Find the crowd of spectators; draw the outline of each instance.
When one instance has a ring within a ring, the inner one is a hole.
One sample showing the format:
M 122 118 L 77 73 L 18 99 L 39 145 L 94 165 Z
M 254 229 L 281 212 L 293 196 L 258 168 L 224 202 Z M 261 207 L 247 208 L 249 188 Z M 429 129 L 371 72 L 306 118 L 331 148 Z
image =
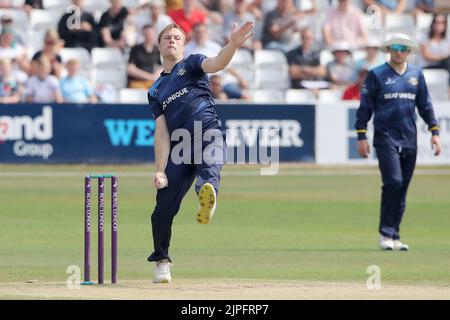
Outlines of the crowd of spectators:
M 368 71 L 374 67 L 386 61 L 386 56 L 380 52 L 379 48 L 387 30 L 373 23 L 373 13 L 380 14 L 380 24 L 385 23 L 388 14 L 404 14 L 414 18 L 416 23 L 423 14 L 431 18 L 429 27 L 420 29 L 396 30 L 408 33 L 417 39 L 421 49 L 420 55 L 413 61 L 425 68 L 444 69 L 450 72 L 450 39 L 447 33 L 447 12 L 440 11 L 433 0 L 185 0 L 108 0 L 108 6 L 100 11 L 96 0 L 65 0 L 65 8 L 44 8 L 46 2 L 41 0 L 24 0 L 21 7 L 13 7 L 18 1 L 0 1 L 0 103 L 34 102 L 57 103 L 67 102 L 82 103 L 102 102 L 100 87 L 84 70 L 80 60 L 73 56 L 65 62 L 60 52 L 66 48 L 84 48 L 89 54 L 96 48 L 114 48 L 120 50 L 125 64 L 126 87 L 136 89 L 148 89 L 162 71 L 161 60 L 157 44 L 157 35 L 167 24 L 175 22 L 183 28 L 187 37 L 185 56 L 196 53 L 212 56 L 217 54 L 222 46 L 229 40 L 229 34 L 234 25 L 250 20 L 254 21 L 256 34 L 239 50 L 247 50 L 252 54 L 259 50 L 277 50 L 283 52 L 290 81 L 286 89 L 308 89 L 317 94 L 321 89 L 342 89 L 344 99 L 359 99 L 359 90 Z M 252 100 L 251 90 L 255 89 L 241 69 L 231 67 L 211 77 L 211 85 L 214 97 L 219 100 L 235 99 Z M 23 11 L 30 20 L 36 12 L 49 11 L 58 15 L 58 22 L 46 31 L 41 46 L 32 46 L 28 35 L 34 33 L 30 24 L 24 33 L 19 30 L 23 26 L 16 23 L 13 12 Z

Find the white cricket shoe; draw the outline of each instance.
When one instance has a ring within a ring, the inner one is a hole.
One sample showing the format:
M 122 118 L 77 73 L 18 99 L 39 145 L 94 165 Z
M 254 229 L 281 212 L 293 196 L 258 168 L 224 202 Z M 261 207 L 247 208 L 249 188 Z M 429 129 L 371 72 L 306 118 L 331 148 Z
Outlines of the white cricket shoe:
M 216 198 L 216 193 L 214 188 L 211 183 L 205 183 L 201 188 L 198 193 L 199 203 L 199 208 L 196 217 L 197 221 L 202 224 L 208 224 L 211 220 L 215 212 L 217 199 Z
M 380 235 L 380 240 L 379 245 L 380 249 L 385 250 L 392 251 L 394 248 L 394 240 L 390 238 L 386 237 L 382 235 Z
M 169 260 L 165 259 L 165 260 L 158 261 L 155 263 L 154 270 L 154 275 L 153 282 L 156 283 L 170 283 L 171 281 L 171 277 L 170 268 L 172 265 Z
M 409 246 L 407 244 L 403 244 L 400 240 L 394 240 L 393 243 L 393 250 L 402 251 L 407 251 L 409 250 Z

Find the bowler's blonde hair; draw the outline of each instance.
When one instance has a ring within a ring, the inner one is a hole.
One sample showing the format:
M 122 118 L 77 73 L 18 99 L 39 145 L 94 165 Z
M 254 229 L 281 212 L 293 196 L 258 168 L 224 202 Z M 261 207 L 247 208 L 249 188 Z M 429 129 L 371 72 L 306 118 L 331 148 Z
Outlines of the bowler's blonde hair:
M 184 39 L 185 42 L 186 40 L 186 36 L 184 30 L 177 24 L 175 23 L 167 25 L 159 34 L 158 37 L 158 43 L 159 45 L 164 34 L 172 29 L 176 29 L 180 31 L 183 35 Z

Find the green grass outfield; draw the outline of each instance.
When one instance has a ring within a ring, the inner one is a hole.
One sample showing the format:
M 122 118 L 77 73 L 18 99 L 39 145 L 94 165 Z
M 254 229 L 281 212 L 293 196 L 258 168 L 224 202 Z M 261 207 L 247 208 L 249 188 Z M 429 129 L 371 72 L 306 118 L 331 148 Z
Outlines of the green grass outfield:
M 402 239 L 411 246 L 411 252 L 382 252 L 377 249 L 380 184 L 380 178 L 376 168 L 326 168 L 290 165 L 282 168 L 280 176 L 259 176 L 255 167 L 227 167 L 224 172 L 217 210 L 211 225 L 199 225 L 193 216 L 197 205 L 193 188 L 188 194 L 174 223 L 171 253 L 174 262 L 173 277 L 180 279 L 250 279 L 349 282 L 367 282 L 367 266 L 378 265 L 381 269 L 382 282 L 391 284 L 449 286 L 450 280 L 450 168 L 418 168 L 410 189 L 406 214 L 402 227 Z M 67 277 L 66 270 L 69 265 L 83 266 L 83 177 L 85 173 L 116 172 L 119 176 L 119 280 L 151 280 L 151 266 L 146 260 L 152 249 L 150 215 L 155 204 L 155 192 L 151 185 L 152 166 L 18 166 L 0 165 L 0 283 L 21 283 L 32 279 L 65 283 Z M 105 279 L 109 280 L 109 231 L 105 235 L 106 244 Z M 93 232 L 92 278 L 96 279 L 96 232 Z M 107 192 L 105 212 L 110 213 L 109 196 Z M 97 211 L 94 191 L 92 211 Z

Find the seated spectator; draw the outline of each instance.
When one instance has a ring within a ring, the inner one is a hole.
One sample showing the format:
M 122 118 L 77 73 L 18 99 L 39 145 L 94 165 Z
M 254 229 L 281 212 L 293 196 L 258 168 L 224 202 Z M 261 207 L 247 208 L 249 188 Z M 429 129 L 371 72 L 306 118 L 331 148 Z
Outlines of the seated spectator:
M 157 36 L 168 24 L 172 24 L 173 20 L 169 16 L 164 13 L 164 4 L 162 0 L 152 0 L 149 5 L 150 9 L 150 15 L 147 15 L 138 20 L 135 20 L 136 30 L 142 30 L 145 25 L 152 25 L 156 31 Z M 136 43 L 141 43 L 144 41 L 142 33 L 138 32 Z
M 27 85 L 25 90 L 26 100 L 29 103 L 62 103 L 63 99 L 61 93 L 58 79 L 54 76 L 50 74 L 51 68 L 51 63 L 44 56 L 42 58 L 36 61 L 36 74 L 28 79 Z
M 380 7 L 381 11 L 384 13 L 402 13 L 405 11 L 406 7 L 406 0 L 364 0 L 364 2 L 367 7 L 373 5 Z
M 304 88 L 301 81 L 309 81 L 320 80 L 324 78 L 326 74 L 325 67 L 320 65 L 320 51 L 314 47 L 314 35 L 311 29 L 304 29 L 301 33 L 302 44 L 298 47 L 288 52 L 286 56 L 289 67 L 289 73 L 291 80 L 291 87 L 295 89 Z
M 144 43 L 137 45 L 131 49 L 127 70 L 128 76 L 128 88 L 137 88 L 148 89 L 159 76 L 162 69 L 161 64 L 160 52 L 155 42 L 156 36 L 154 27 L 150 25 L 146 25 L 143 29 L 143 33 Z
M 355 81 L 354 72 L 353 67 L 351 61 L 351 52 L 349 49 L 349 44 L 345 42 L 340 42 L 335 44 L 332 50 L 334 57 L 334 61 L 329 62 L 326 67 L 326 77 L 328 81 L 335 85 L 340 86 L 344 86 L 349 85 Z
M 245 0 L 234 0 L 234 4 L 231 10 L 225 15 L 224 19 L 223 34 L 224 42 L 228 42 L 230 40 L 229 35 L 232 30 L 235 23 L 239 26 L 248 21 L 253 21 L 256 26 L 257 21 L 256 17 L 248 11 L 248 5 Z M 255 35 L 249 39 L 244 44 L 241 48 L 245 48 L 251 51 L 262 49 L 262 43 Z
M 275 49 L 287 52 L 293 49 L 296 45 L 294 42 L 293 33 L 299 31 L 297 27 L 297 19 L 294 5 L 292 0 L 277 0 L 277 7 L 273 10 L 268 12 L 264 20 L 262 33 L 262 40 L 264 49 Z
M 1 17 L 0 22 L 1 25 L 1 29 L 6 28 L 10 28 L 14 33 L 14 43 L 17 43 L 21 45 L 22 47 L 24 44 L 24 40 L 21 36 L 21 35 L 16 32 L 15 31 L 13 26 L 14 22 L 13 16 L 7 13 L 4 13 Z
M 3 9 L 9 9 L 13 8 L 13 1 L 11 0 L 0 0 L 0 8 Z
M 329 9 L 323 27 L 323 34 L 326 45 L 332 46 L 337 42 L 344 41 L 353 44 L 352 49 L 362 46 L 367 41 L 368 35 L 363 16 L 363 12 L 348 0 L 339 0 L 337 7 Z
M 58 26 L 58 32 L 60 37 L 64 42 L 65 47 L 70 48 L 82 47 L 87 49 L 89 51 L 98 44 L 98 34 L 97 25 L 92 14 L 84 10 L 84 0 L 72 0 L 72 5 L 78 7 L 78 11 L 68 12 L 63 15 L 59 21 Z M 79 15 L 75 21 L 73 15 L 75 14 Z
M 420 13 L 436 13 L 435 1 L 433 0 L 415 0 L 415 8 L 414 12 L 415 14 Z
M 62 97 L 64 102 L 73 103 L 96 103 L 97 99 L 95 94 L 87 79 L 79 75 L 80 62 L 76 59 L 70 59 L 67 63 L 67 67 L 68 75 L 60 81 L 60 86 Z
M 206 14 L 208 19 L 213 23 L 218 24 L 223 24 L 223 14 L 223 10 L 225 6 L 223 0 L 198 0 L 198 7 L 204 10 Z
M 17 103 L 21 101 L 21 97 L 23 89 L 21 84 L 14 74 L 12 68 L 11 61 L 8 59 L 0 59 L 0 103 L 4 104 L 11 103 Z
M 360 93 L 365 81 L 365 79 L 369 71 L 369 70 L 366 66 L 362 66 L 358 71 L 357 81 L 356 83 L 349 86 L 345 89 L 342 98 L 342 100 L 360 100 Z
M 249 2 L 249 10 L 258 20 L 262 20 L 269 12 L 274 10 L 276 7 L 276 1 L 278 0 L 269 0 L 271 1 L 263 0 L 245 0 Z
M 193 37 L 186 45 L 184 51 L 184 56 L 187 57 L 193 54 L 202 54 L 208 57 L 212 57 L 217 55 L 221 49 L 221 45 L 209 39 L 208 32 L 206 25 L 201 23 L 193 26 Z
M 447 36 L 447 28 L 448 20 L 446 14 L 436 14 L 433 18 L 430 28 L 429 33 L 421 38 L 419 41 L 422 59 L 421 63 L 423 68 L 438 68 L 445 69 L 450 72 L 450 40 Z
M 230 82 L 226 84 L 223 84 L 223 77 L 219 74 L 215 74 L 211 75 L 210 80 L 211 91 L 214 99 L 220 100 L 237 99 L 246 100 L 250 100 L 251 98 L 250 94 L 247 91 L 247 83 L 236 73 L 234 69 L 228 67 L 226 71 L 237 76 L 238 82 Z
M 105 47 L 111 47 L 123 49 L 126 47 L 126 36 L 124 32 L 124 28 L 129 11 L 126 7 L 122 6 L 122 0 L 110 0 L 111 5 L 109 9 L 102 14 L 99 24 L 100 36 L 100 46 Z
M 182 28 L 186 35 L 186 41 L 191 40 L 192 36 L 192 30 L 194 25 L 201 23 L 205 24 L 207 20 L 207 16 L 204 10 L 200 9 L 197 4 L 196 0 L 184 0 L 183 8 L 175 10 L 168 10 L 167 14 L 172 18 L 172 20 Z
M 43 4 L 43 0 L 25 0 L 25 2 L 23 8 L 25 12 L 29 15 L 30 15 L 33 10 L 36 9 L 40 9 L 40 10 L 44 9 Z
M 167 11 L 172 10 L 178 10 L 183 8 L 183 0 L 165 0 L 165 4 L 166 8 Z
M 36 74 L 36 63 L 41 57 L 45 57 L 51 64 L 51 74 L 60 79 L 64 70 L 61 57 L 59 54 L 60 50 L 64 47 L 64 42 L 60 39 L 58 34 L 56 30 L 48 30 L 44 37 L 44 45 L 42 50 L 40 50 L 33 55 L 31 62 L 31 73 L 32 75 Z
M 248 91 L 249 87 L 248 83 L 235 68 L 229 66 L 224 70 L 224 74 L 228 77 L 224 77 L 223 84 L 224 91 L 229 99 L 251 100 L 251 96 Z
M 214 74 L 210 76 L 210 80 L 211 92 L 214 99 L 219 100 L 225 100 L 229 99 L 223 88 L 221 75 L 216 74 Z
M 386 62 L 385 55 L 379 50 L 382 42 L 376 39 L 372 38 L 365 44 L 366 57 L 360 59 L 355 62 L 355 71 L 361 70 L 362 66 L 367 66 L 370 70 L 377 66 L 378 66 Z
M 30 64 L 28 60 L 26 51 L 24 47 L 19 44 L 14 42 L 15 33 L 11 27 L 6 27 L 2 29 L 0 36 L 0 59 L 6 58 L 11 60 L 13 64 L 13 69 L 17 70 L 21 70 L 27 74 L 30 70 Z

